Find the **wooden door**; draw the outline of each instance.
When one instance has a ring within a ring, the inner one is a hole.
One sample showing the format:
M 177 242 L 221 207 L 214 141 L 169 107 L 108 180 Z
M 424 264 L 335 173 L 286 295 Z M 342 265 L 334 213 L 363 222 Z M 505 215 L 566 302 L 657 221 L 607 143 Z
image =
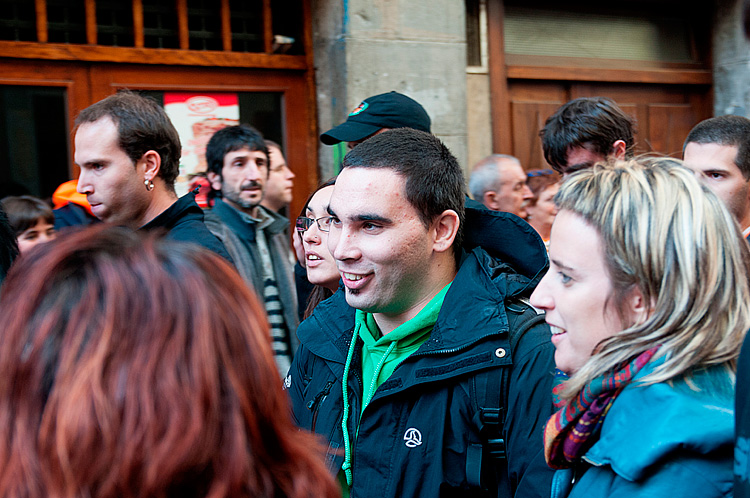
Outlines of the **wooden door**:
M 691 128 L 701 120 L 711 117 L 711 104 L 710 85 L 684 85 L 555 81 L 508 80 L 512 142 L 512 154 L 519 158 L 526 169 L 541 169 L 550 167 L 544 159 L 539 133 L 548 117 L 565 102 L 578 97 L 603 96 L 611 98 L 626 112 L 636 119 L 635 153 L 655 153 L 681 157 L 682 145 Z
M 0 196 L 29 193 L 48 199 L 58 185 L 77 175 L 77 171 L 73 166 L 73 153 L 69 138 L 73 118 L 79 108 L 87 106 L 90 100 L 90 91 L 87 69 L 80 63 L 61 61 L 39 61 L 17 60 L 0 58 Z
M 121 89 L 161 91 L 229 92 L 251 94 L 277 95 L 280 102 L 278 119 L 282 137 L 275 137 L 285 147 L 288 163 L 296 175 L 292 205 L 289 212 L 294 216 L 299 212 L 308 193 L 314 189 L 318 181 L 316 157 L 317 147 L 314 118 L 314 103 L 309 100 L 309 83 L 305 72 L 288 70 L 125 64 L 78 61 L 37 61 L 0 58 L 0 87 L 57 87 L 65 91 L 66 115 L 58 129 L 46 136 L 62 139 L 63 159 L 55 162 L 40 160 L 38 166 L 30 167 L 24 162 L 4 161 L 0 166 L 0 181 L 23 169 L 30 169 L 28 175 L 40 177 L 54 176 L 54 186 L 30 190 L 33 194 L 48 198 L 58 183 L 78 176 L 78 169 L 73 160 L 72 130 L 75 118 L 81 110 Z M 7 125 L 10 137 L 23 131 L 16 130 L 0 104 L 0 133 L 3 121 L 11 123 Z

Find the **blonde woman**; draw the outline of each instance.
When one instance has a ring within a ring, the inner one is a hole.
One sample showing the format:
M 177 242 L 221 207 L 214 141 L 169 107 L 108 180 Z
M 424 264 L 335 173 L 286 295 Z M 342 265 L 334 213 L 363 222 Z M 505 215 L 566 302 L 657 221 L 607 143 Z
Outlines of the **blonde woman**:
M 697 497 L 732 496 L 734 382 L 737 356 L 750 320 L 748 281 L 750 253 L 733 219 L 716 196 L 704 188 L 679 161 L 668 159 L 641 159 L 596 167 L 573 175 L 564 183 L 556 200 L 559 211 L 552 229 L 549 270 L 531 297 L 532 304 L 546 311 L 546 319 L 552 330 L 559 381 L 552 393 L 559 411 L 549 420 L 545 433 L 545 454 L 549 465 L 556 469 L 552 497 L 686 496 Z

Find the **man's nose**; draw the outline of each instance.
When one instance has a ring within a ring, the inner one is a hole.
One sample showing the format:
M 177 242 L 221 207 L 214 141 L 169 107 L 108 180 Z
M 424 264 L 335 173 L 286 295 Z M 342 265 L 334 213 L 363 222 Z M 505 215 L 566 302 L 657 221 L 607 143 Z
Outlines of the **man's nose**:
M 92 188 L 88 179 L 88 174 L 82 169 L 79 176 L 76 186 L 76 191 L 81 194 L 89 194 L 93 192 L 93 188 Z
M 254 164 L 249 164 L 245 169 L 245 181 L 257 181 L 261 178 L 262 174 L 261 172 L 261 168 Z
M 356 237 L 348 230 L 339 228 L 337 229 L 332 227 L 331 231 L 329 232 L 328 243 L 329 250 L 335 259 L 339 261 L 357 259 L 359 252 L 356 243 Z

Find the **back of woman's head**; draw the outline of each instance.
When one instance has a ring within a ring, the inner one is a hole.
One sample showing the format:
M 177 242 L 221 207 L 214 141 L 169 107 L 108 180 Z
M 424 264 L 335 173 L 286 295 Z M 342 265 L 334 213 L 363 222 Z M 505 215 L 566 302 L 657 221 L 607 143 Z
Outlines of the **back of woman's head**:
M 693 369 L 714 364 L 725 364 L 733 370 L 745 332 L 750 326 L 748 279 L 750 275 L 750 253 L 737 224 L 718 198 L 706 188 L 677 160 L 665 158 L 640 158 L 596 167 L 574 174 L 563 184 L 556 198 L 557 208 L 577 214 L 598 231 L 602 239 L 605 263 L 613 285 L 611 299 L 623 318 L 622 299 L 635 286 L 652 309 L 644 323 L 623 325 L 629 328 L 606 341 L 592 360 L 578 372 L 579 379 L 591 378 L 627 361 L 657 344 L 662 345 L 659 355 L 666 355 L 666 360 L 645 382 L 656 382 L 688 373 Z
M 127 229 L 99 226 L 58 238 L 20 261 L 9 274 L 0 296 L 0 310 L 6 325 L 0 340 L 0 496 L 112 497 L 229 496 L 299 497 L 330 496 L 336 491 L 318 457 L 318 445 L 293 427 L 288 404 L 274 365 L 263 309 L 235 271 L 221 258 L 197 246 L 137 235 Z

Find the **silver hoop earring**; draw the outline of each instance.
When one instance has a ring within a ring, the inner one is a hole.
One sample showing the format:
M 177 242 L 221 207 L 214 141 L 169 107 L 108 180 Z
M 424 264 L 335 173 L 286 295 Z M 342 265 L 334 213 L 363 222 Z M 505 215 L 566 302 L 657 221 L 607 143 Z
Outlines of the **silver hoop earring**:
M 146 188 L 146 190 L 150 192 L 151 191 L 154 189 L 154 183 L 149 179 L 145 179 L 144 182 L 144 184 Z

